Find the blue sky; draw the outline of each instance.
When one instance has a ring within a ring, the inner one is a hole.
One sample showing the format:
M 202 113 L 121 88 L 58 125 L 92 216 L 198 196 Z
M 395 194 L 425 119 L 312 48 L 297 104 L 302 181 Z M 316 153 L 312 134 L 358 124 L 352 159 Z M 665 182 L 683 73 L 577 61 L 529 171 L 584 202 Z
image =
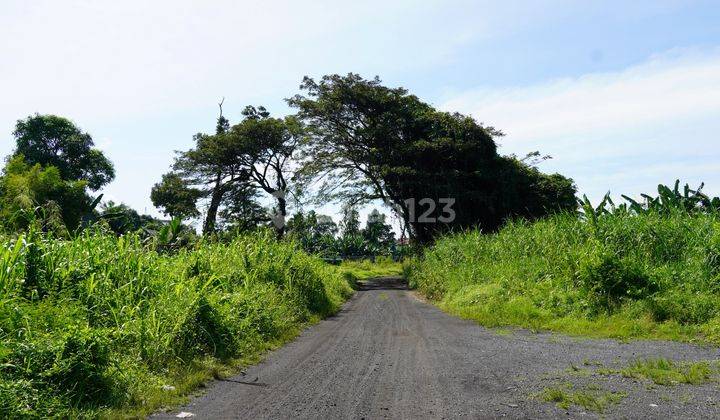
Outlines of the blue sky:
M 720 5 L 715 1 L 366 1 L 247 2 L 231 1 L 106 1 L 3 1 L 0 26 L 0 155 L 12 151 L 14 121 L 35 112 L 64 115 L 92 134 L 98 144 L 116 164 L 117 179 L 104 190 L 107 196 L 156 215 L 149 199 L 150 189 L 172 162 L 173 151 L 190 147 L 193 133 L 213 131 L 219 98 L 225 97 L 225 115 L 236 122 L 245 104 L 263 104 L 277 116 L 290 112 L 282 99 L 295 94 L 303 75 L 356 72 L 368 77 L 378 75 L 389 85 L 401 85 L 441 109 L 466 113 L 507 133 L 500 143 L 502 153 L 523 154 L 537 149 L 554 157 L 540 168 L 560 172 L 575 179 L 581 192 L 596 200 L 607 191 L 637 195 L 678 179 L 695 184 L 705 180 L 707 192 L 720 195 Z

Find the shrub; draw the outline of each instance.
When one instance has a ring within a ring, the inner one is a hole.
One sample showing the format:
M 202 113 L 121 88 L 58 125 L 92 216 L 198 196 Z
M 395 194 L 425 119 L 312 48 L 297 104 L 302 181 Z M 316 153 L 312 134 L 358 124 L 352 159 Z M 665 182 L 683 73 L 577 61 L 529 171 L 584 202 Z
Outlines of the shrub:
M 107 372 L 110 362 L 110 353 L 107 339 L 100 331 L 87 328 L 72 328 L 65 333 L 51 366 L 43 371 L 41 375 L 46 378 L 50 384 L 67 393 L 73 403 L 82 404 L 105 403 L 112 392 L 113 383 Z
M 705 261 L 710 274 L 714 278 L 720 280 L 720 223 L 713 224 L 713 233 L 708 242 L 705 249 Z
M 648 300 L 648 306 L 655 320 L 662 322 L 663 321 L 673 320 L 683 324 L 700 324 L 706 322 L 716 316 L 720 310 L 720 297 L 714 295 L 701 292 L 694 292 L 680 288 L 676 288 L 661 295 L 655 296 Z
M 197 356 L 208 355 L 223 358 L 227 358 L 235 355 L 234 337 L 226 322 L 215 308 L 214 309 L 205 297 L 201 296 L 187 311 L 185 317 L 179 324 L 179 328 L 173 339 L 173 353 L 182 360 L 188 361 Z
M 597 256 L 592 257 L 581 264 L 579 276 L 580 283 L 589 295 L 590 299 L 597 309 L 611 310 L 624 299 L 642 299 L 657 291 L 657 285 L 651 281 L 640 264 L 630 258 L 621 258 L 613 253 L 603 251 Z

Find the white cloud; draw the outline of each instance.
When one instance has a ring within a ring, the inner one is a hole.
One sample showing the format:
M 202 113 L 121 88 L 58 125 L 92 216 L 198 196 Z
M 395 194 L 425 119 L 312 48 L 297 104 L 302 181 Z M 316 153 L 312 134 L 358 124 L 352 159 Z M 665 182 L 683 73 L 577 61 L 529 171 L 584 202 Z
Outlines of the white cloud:
M 653 189 L 659 182 L 668 183 L 678 177 L 693 182 L 707 181 L 711 190 L 720 194 L 720 174 L 715 163 L 720 156 L 718 149 L 720 124 L 720 49 L 705 50 L 677 50 L 653 57 L 646 62 L 618 72 L 586 75 L 580 77 L 557 80 L 533 86 L 498 89 L 477 89 L 447 99 L 441 108 L 471 114 L 478 120 L 502 129 L 508 136 L 500 142 L 505 153 L 521 153 L 536 150 L 550 153 L 555 158 L 544 168 L 560 171 L 576 179 L 582 192 L 587 192 L 596 197 L 609 189 L 633 194 Z
M 516 141 L 589 133 L 598 130 L 621 130 L 669 120 L 679 120 L 706 115 L 720 116 L 720 50 L 713 50 L 705 53 L 695 52 L 677 52 L 656 57 L 645 63 L 616 73 L 592 74 L 576 78 L 562 79 L 535 86 L 517 88 L 482 90 L 468 92 L 446 101 L 442 107 L 449 110 L 462 110 L 505 130 Z

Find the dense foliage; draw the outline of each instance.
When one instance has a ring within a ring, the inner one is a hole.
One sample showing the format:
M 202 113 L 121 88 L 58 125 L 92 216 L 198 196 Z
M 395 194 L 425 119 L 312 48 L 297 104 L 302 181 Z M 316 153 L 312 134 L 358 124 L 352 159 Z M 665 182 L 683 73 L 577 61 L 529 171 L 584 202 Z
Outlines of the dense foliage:
M 150 197 L 153 205 L 161 210 L 164 214 L 173 218 L 190 219 L 200 216 L 200 212 L 197 207 L 197 202 L 203 195 L 202 191 L 196 188 L 191 187 L 180 175 L 171 172 L 163 175 L 161 181 L 153 186 Z
M 351 206 L 343 208 L 343 217 L 339 226 L 327 215 L 318 214 L 314 211 L 310 211 L 306 214 L 298 212 L 288 221 L 288 231 L 292 237 L 296 239 L 307 252 L 319 255 L 328 258 L 349 258 L 372 257 L 381 255 L 390 256 L 396 259 L 400 257 L 403 250 L 397 246 L 392 228 L 386 221 L 386 216 L 375 209 L 368 215 L 365 227 L 361 227 L 358 210 Z
M 690 206 L 685 205 L 692 192 L 660 186 L 658 197 L 646 196 L 646 203 L 613 211 L 586 206 L 582 219 L 573 214 L 561 215 L 532 223 L 521 221 L 512 222 L 493 235 L 471 232 L 446 238 L 438 242 L 410 272 L 411 284 L 452 312 L 477 320 L 486 325 L 516 325 L 604 336 L 700 339 L 720 344 L 720 213 L 702 206 L 703 199 Z
M 90 135 L 82 131 L 67 119 L 53 115 L 36 115 L 17 121 L 14 133 L 16 148 L 8 159 L 0 180 L 0 227 L 7 231 L 26 230 L 31 220 L 40 219 L 44 221 L 47 229 L 66 233 L 75 231 L 84 219 L 91 217 L 100 199 L 91 197 L 87 191 L 95 191 L 115 178 L 113 164 L 96 148 Z
M 90 198 L 86 193 L 86 181 L 63 180 L 59 171 L 55 166 L 44 167 L 39 164 L 29 165 L 21 154 L 10 159 L 2 172 L 0 179 L 0 229 L 7 231 L 17 231 L 27 229 L 32 220 L 39 219 L 43 221 L 46 229 L 58 231 L 74 230 L 79 226 L 82 217 L 90 212 L 92 205 Z
M 272 118 L 265 108 L 249 106 L 242 112 L 243 120 L 232 126 L 221 114 L 218 120 L 216 133 L 212 135 L 200 133 L 195 135 L 195 148 L 178 153 L 171 172 L 163 176 L 162 181 L 154 186 L 150 196 L 154 204 L 173 217 L 191 217 L 197 215 L 197 201 L 204 198 L 208 202 L 203 225 L 203 233 L 208 234 L 218 230 L 218 216 L 222 217 L 225 227 L 250 229 L 271 221 L 270 215 L 261 208 L 257 202 L 258 190 L 266 193 L 276 203 L 275 214 L 279 219 L 274 225 L 279 237 L 284 236 L 284 219 L 287 214 L 287 196 L 290 188 L 291 160 L 302 139 L 302 127 L 294 117 Z
M 18 237 L 0 237 L 0 418 L 95 416 L 101 410 L 126 407 L 140 407 L 145 413 L 164 399 L 152 399 L 159 393 L 179 394 L 189 391 L 188 372 L 200 372 L 205 379 L 214 360 L 223 361 L 255 355 L 277 340 L 286 339 L 304 323 L 333 312 L 352 291 L 339 272 L 301 251 L 292 242 L 277 242 L 267 233 L 235 238 L 228 244 L 206 242 L 172 253 L 158 253 L 153 244 L 144 244 L 137 235 L 116 236 L 89 229 L 73 240 L 59 240 L 32 230 Z
M 92 138 L 89 134 L 84 132 L 67 119 L 53 115 L 36 115 L 17 122 L 14 134 L 17 146 L 14 155 L 23 155 L 27 164 L 34 165 L 51 166 L 57 168 L 62 179 L 73 181 L 85 181 L 90 189 L 94 191 L 113 180 L 115 175 L 113 165 L 101 151 L 93 147 L 94 143 Z
M 345 76 L 329 75 L 318 81 L 306 77 L 301 86 L 307 96 L 297 95 L 289 100 L 290 105 L 298 109 L 298 117 L 308 125 L 311 138 L 302 175 L 313 179 L 320 178 L 324 180 L 319 192 L 327 199 L 335 198 L 355 203 L 380 199 L 395 208 L 410 229 L 410 234 L 420 242 L 428 242 L 440 233 L 472 227 L 479 227 L 486 231 L 494 230 L 510 217 L 538 218 L 559 210 L 575 210 L 575 188 L 572 181 L 557 174 L 548 176 L 516 158 L 498 156 L 495 139 L 503 134 L 499 130 L 478 124 L 473 118 L 456 113 L 441 112 L 401 88 L 384 87 L 378 78 L 367 80 L 355 74 Z M 447 209 L 443 204 L 448 199 L 453 200 L 452 210 L 456 216 L 442 219 Z M 431 208 L 415 208 L 425 198 Z M 425 218 L 417 216 L 426 211 Z

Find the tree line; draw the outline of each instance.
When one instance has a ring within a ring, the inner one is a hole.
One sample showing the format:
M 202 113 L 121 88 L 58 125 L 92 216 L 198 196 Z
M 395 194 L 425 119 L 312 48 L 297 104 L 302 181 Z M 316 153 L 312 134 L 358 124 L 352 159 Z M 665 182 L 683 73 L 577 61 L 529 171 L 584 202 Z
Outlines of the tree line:
M 173 220 L 201 219 L 203 235 L 215 235 L 271 226 L 280 238 L 292 232 L 307 249 L 352 251 L 364 247 L 389 249 L 392 232 L 381 213 L 374 211 L 363 229 L 353 225 L 352 212 L 359 206 L 382 201 L 402 223 L 403 235 L 418 243 L 429 243 L 441 233 L 476 228 L 493 232 L 509 218 L 536 219 L 557 211 L 576 210 L 574 181 L 559 174 L 544 174 L 536 168 L 537 153 L 524 158 L 499 155 L 496 142 L 504 133 L 465 115 L 440 111 L 404 89 L 384 86 L 379 78 L 365 79 L 356 74 L 323 76 L 320 80 L 304 77 L 299 93 L 286 100 L 296 113 L 283 117 L 273 117 L 264 106 L 246 106 L 237 122 L 231 123 L 222 113 L 222 102 L 214 134 L 197 133 L 191 149 L 178 152 L 169 171 L 153 186 L 150 197 L 154 205 Z M 72 232 L 102 218 L 117 232 L 162 223 L 116 203 L 99 204 L 101 196 L 92 196 L 115 177 L 113 165 L 93 143 L 92 138 L 68 120 L 54 115 L 34 115 L 18 122 L 14 133 L 16 148 L 7 161 L 0 183 L 0 209 L 5 230 L 21 230 L 41 213 L 46 225 L 61 224 Z M 304 204 L 318 205 L 329 202 L 343 203 L 344 210 L 340 228 L 324 215 L 302 211 Z M 260 202 L 271 201 L 273 208 L 269 213 Z M 343 243 L 331 242 L 342 230 Z

